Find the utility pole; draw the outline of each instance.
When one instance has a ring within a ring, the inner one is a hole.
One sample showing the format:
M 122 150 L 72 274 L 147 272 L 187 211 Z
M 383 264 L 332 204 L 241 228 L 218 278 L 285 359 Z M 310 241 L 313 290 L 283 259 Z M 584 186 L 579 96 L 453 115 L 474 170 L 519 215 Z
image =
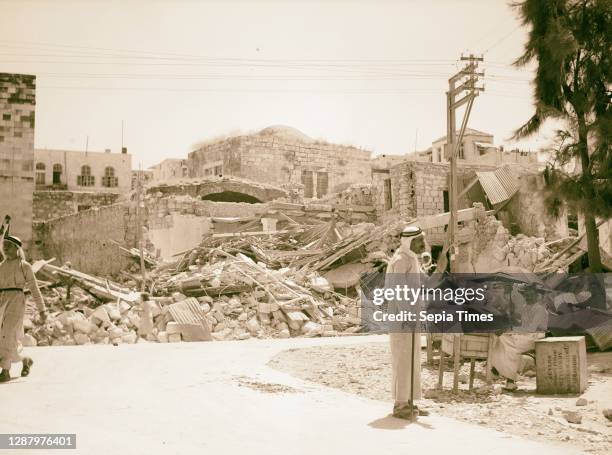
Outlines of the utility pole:
M 462 55 L 460 60 L 468 62 L 465 67 L 449 79 L 449 89 L 447 93 L 447 143 L 445 147 L 445 156 L 450 162 L 450 180 L 449 187 L 450 217 L 448 230 L 447 247 L 450 253 L 450 272 L 456 272 L 456 261 L 458 252 L 457 237 L 458 188 L 457 183 L 457 164 L 458 154 L 474 100 L 480 91 L 484 91 L 484 87 L 476 87 L 479 76 L 484 76 L 484 72 L 477 72 L 478 62 L 483 61 L 483 57 L 476 57 L 471 54 L 466 57 Z M 467 102 L 467 105 L 462 122 L 459 137 L 456 137 L 456 110 Z M 463 94 L 462 98 L 456 99 Z

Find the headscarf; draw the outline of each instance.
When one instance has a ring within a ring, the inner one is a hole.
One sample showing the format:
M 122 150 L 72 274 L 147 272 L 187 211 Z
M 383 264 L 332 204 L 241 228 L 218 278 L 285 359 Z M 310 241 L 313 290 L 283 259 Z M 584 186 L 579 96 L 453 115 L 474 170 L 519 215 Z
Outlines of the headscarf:
M 431 251 L 424 236 L 422 229 L 418 226 L 408 226 L 402 230 L 400 234 L 400 237 L 402 244 L 406 245 L 405 253 L 410 256 L 414 258 L 417 262 L 421 271 L 425 274 L 429 268 L 425 267 L 423 254 L 416 254 L 411 248 L 411 244 L 413 240 L 417 238 L 422 237 L 424 242 L 425 248 L 425 252 Z M 431 259 L 431 255 L 429 252 L 429 256 Z
M 22 242 L 20 238 L 15 236 L 9 235 L 5 235 L 3 240 L 11 243 L 15 246 L 17 247 L 17 257 L 22 260 L 24 260 L 25 256 L 22 247 Z M 6 260 L 6 254 L 5 256 L 4 251 L 1 252 L 4 257 Z

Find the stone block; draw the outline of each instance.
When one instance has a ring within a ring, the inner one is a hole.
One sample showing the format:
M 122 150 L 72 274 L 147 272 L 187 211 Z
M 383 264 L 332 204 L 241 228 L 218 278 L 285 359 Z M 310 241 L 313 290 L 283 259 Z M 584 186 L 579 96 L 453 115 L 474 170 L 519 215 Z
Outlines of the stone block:
M 168 337 L 168 342 L 172 343 L 179 342 L 181 341 L 181 337 L 180 333 L 175 333 L 173 334 L 169 334 Z

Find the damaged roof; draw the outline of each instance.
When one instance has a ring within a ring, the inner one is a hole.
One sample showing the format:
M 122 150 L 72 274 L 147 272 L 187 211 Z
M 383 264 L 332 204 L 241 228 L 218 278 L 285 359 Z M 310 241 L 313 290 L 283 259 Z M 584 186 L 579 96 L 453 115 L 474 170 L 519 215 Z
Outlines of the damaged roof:
M 476 172 L 476 174 L 483 189 L 491 204 L 494 205 L 501 203 L 511 198 L 518 190 L 518 185 L 515 178 L 508 167 L 501 167 L 494 171 Z

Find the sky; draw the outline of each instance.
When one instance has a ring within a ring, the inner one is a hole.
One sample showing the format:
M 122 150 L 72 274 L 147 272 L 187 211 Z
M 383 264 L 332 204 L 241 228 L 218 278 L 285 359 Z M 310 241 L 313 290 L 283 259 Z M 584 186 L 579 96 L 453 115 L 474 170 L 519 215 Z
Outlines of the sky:
M 253 132 L 272 125 L 288 125 L 313 138 L 364 148 L 376 154 L 402 154 L 425 149 L 436 139 L 446 134 L 446 94 L 448 79 L 464 65 L 459 56 L 471 53 L 484 56 L 478 70 L 484 70 L 484 90 L 474 103 L 468 126 L 494 134 L 496 144 L 534 150 L 547 146 L 549 132 L 519 143 L 510 142 L 511 132 L 527 120 L 533 112 L 531 80 L 533 68 L 516 69 L 510 65 L 521 53 L 528 31 L 521 26 L 515 11 L 503 0 L 422 0 L 222 1 L 135 1 L 0 0 L 0 72 L 33 74 L 37 76 L 35 148 L 39 148 L 119 152 L 122 143 L 133 156 L 133 167 L 144 169 L 167 158 L 185 158 L 198 142 L 229 135 Z

